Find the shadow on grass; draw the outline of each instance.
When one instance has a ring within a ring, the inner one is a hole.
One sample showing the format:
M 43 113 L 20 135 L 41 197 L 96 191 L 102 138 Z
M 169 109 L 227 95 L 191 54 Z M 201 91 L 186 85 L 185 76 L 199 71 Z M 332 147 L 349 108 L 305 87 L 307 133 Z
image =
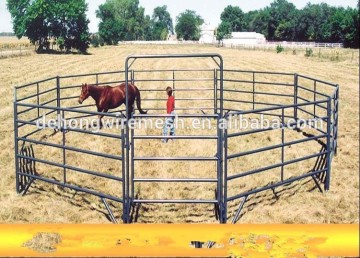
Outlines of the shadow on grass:
M 38 54 L 43 55 L 75 55 L 92 55 L 92 54 L 88 52 L 84 52 L 72 51 L 63 51 L 55 50 L 49 49 L 51 50 L 34 51 Z
M 248 192 L 261 188 L 269 187 L 269 189 L 261 191 L 255 194 L 249 195 L 245 201 L 238 218 L 235 223 L 240 220 L 242 216 L 252 211 L 256 208 L 260 206 L 270 206 L 275 204 L 282 199 L 290 198 L 294 196 L 298 193 L 304 192 L 304 189 L 307 188 L 307 192 L 313 192 L 314 190 L 318 190 L 322 192 L 321 184 L 324 183 L 326 174 L 324 171 L 311 176 L 306 177 L 277 187 L 272 187 L 270 186 L 278 182 L 271 182 L 263 186 L 251 188 Z M 308 173 L 322 170 L 326 168 L 326 154 L 317 157 L 313 169 L 309 170 Z M 228 219 L 232 219 L 233 214 L 238 210 L 239 201 L 234 200 L 233 202 L 228 204 L 229 208 Z M 326 150 L 326 146 L 322 146 L 320 152 L 324 152 Z M 311 186 L 309 185 L 314 184 L 311 188 L 304 186 Z M 289 179 L 295 178 L 295 176 L 288 178 Z M 240 203 L 242 199 L 244 198 L 240 198 Z M 272 190 L 272 194 L 268 194 L 271 192 Z

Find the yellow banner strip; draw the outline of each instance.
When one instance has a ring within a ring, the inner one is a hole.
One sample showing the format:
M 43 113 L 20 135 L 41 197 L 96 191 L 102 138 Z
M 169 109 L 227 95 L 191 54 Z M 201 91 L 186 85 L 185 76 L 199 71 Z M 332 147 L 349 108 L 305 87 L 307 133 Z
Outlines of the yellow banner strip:
M 13 257 L 49 257 L 90 256 L 94 257 L 145 256 L 208 256 L 221 257 L 228 256 L 257 257 L 301 257 L 336 256 L 359 257 L 359 224 L 344 224 L 338 225 L 326 224 L 308 225 L 260 224 L 252 225 L 245 224 L 233 225 L 215 225 L 169 224 L 151 225 L 147 224 L 117 225 L 58 224 L 5 224 L 0 226 L 0 256 Z

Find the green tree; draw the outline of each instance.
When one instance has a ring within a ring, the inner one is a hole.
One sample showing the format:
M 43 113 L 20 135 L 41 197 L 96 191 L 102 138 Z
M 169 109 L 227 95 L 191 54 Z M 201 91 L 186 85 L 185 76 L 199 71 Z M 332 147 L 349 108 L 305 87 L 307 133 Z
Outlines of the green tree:
M 153 40 L 152 23 L 151 19 L 149 15 L 146 15 L 143 23 L 143 34 L 144 32 L 143 39 L 146 40 Z
M 173 24 L 170 14 L 167 10 L 167 6 L 165 4 L 164 6 L 158 7 L 155 8 L 152 17 L 152 29 L 153 39 L 156 40 L 166 40 L 169 33 L 173 34 L 174 33 Z
M 276 0 L 270 4 L 269 12 L 270 12 L 268 23 L 268 39 L 273 40 L 295 40 L 296 27 L 295 20 L 296 22 L 297 10 L 295 5 L 285 0 Z
M 93 47 L 97 47 L 102 46 L 104 45 L 104 41 L 103 40 L 98 34 L 99 33 L 94 33 L 96 34 L 92 34 L 90 37 L 90 42 Z
M 145 25 L 149 26 L 148 22 L 149 20 L 144 14 L 144 8 L 139 7 L 139 0 L 107 0 L 104 4 L 100 5 L 98 10 L 96 12 L 97 17 L 100 19 L 99 28 L 99 33 L 100 37 L 104 40 L 106 44 L 117 44 L 121 40 L 142 40 L 146 38 L 147 29 L 148 29 Z
M 24 36 L 28 37 L 32 43 L 38 45 L 38 51 L 45 51 L 49 50 L 49 39 L 52 38 L 58 41 L 59 37 L 63 47 L 68 51 L 69 51 L 73 48 L 85 53 L 89 45 L 89 38 L 88 25 L 89 21 L 86 16 L 87 5 L 84 0 L 65 0 L 61 1 L 53 0 L 7 0 L 7 7 L 12 17 L 14 31 L 17 37 L 20 38 Z
M 246 13 L 244 13 L 244 20 L 245 26 L 244 30 L 246 31 L 250 31 L 250 32 L 254 31 L 253 26 L 253 22 L 260 11 L 258 10 L 254 10 Z
M 232 32 L 237 32 L 244 31 L 246 27 L 245 16 L 242 10 L 237 6 L 233 6 L 229 5 L 223 11 L 220 18 L 222 22 L 226 22 L 230 24 Z
M 100 20 L 98 32 L 100 37 L 104 40 L 105 44 L 110 45 L 117 44 L 117 42 L 121 40 L 120 39 L 124 37 L 125 25 L 122 20 L 118 19 L 116 19 L 116 15 L 114 10 L 113 3 L 107 2 L 101 5 L 100 5 L 98 10 L 96 11 L 96 15 Z
M 300 12 L 299 16 L 300 16 L 298 20 L 302 22 L 297 32 L 297 39 L 301 40 L 310 41 L 327 42 L 331 41 L 331 25 L 329 22 L 330 17 L 331 17 L 335 10 L 335 8 L 328 5 L 329 4 L 323 3 L 314 5 L 309 3 Z
M 229 22 L 223 21 L 223 23 L 222 21 L 216 31 L 216 38 L 219 42 L 224 39 L 230 37 L 232 32 L 231 25 Z
M 7 7 L 11 15 L 13 24 L 13 28 L 15 35 L 19 38 L 20 38 L 25 35 L 25 34 L 27 30 L 26 24 L 28 19 L 27 18 L 26 13 L 28 10 L 30 6 L 30 0 L 7 0 Z
M 188 40 L 199 40 L 200 36 L 200 31 L 201 33 L 200 27 L 204 22 L 204 20 L 200 17 L 202 16 L 197 15 L 195 11 L 190 10 L 186 10 L 186 11 L 180 14 L 176 17 L 177 23 L 175 27 L 176 34 L 178 39 L 183 38 L 181 39 Z
M 359 47 L 359 8 L 360 1 L 358 0 L 358 8 L 352 8 L 332 7 L 325 3 L 317 4 L 312 4 L 308 3 L 304 8 L 300 10 L 296 9 L 294 5 L 285 0 L 275 0 L 269 6 L 262 9 L 249 12 L 244 15 L 245 18 L 246 30 L 250 31 L 254 31 L 265 35 L 268 40 L 286 40 L 297 41 L 336 42 L 344 43 L 344 47 Z
M 145 28 L 144 26 L 146 17 L 145 16 L 145 9 L 142 7 L 138 7 L 137 11 L 135 13 L 135 18 L 128 21 L 129 25 L 127 29 L 128 29 L 128 34 L 127 32 L 128 39 L 126 40 L 145 40 Z
M 266 7 L 266 8 L 259 10 L 256 14 L 255 13 L 253 18 L 250 22 L 249 25 L 249 31 L 254 31 L 263 34 L 268 40 L 269 38 L 269 25 L 270 15 L 270 11 L 269 7 Z
M 331 29 L 331 36 L 330 40 L 333 42 L 339 42 L 343 43 L 345 47 L 359 47 L 359 40 L 358 36 L 359 26 L 358 18 L 359 13 L 356 9 L 348 8 L 347 9 L 341 8 L 337 8 L 333 14 L 329 17 L 329 22 Z
M 360 0 L 358 0 L 358 4 L 356 9 L 355 7 L 355 10 L 356 14 L 354 18 L 354 23 L 356 27 L 355 39 L 354 46 L 355 48 L 359 48 L 360 32 L 359 34 L 360 26 Z

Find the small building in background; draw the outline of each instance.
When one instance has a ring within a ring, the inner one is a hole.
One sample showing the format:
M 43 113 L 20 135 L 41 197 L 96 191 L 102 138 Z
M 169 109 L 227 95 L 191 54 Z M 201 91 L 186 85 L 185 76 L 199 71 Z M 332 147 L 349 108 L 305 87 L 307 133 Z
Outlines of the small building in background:
M 223 39 L 223 45 L 249 45 L 266 44 L 266 39 L 264 35 L 259 33 L 253 32 L 232 32 L 231 37 L 232 38 L 227 39 Z
M 175 34 L 171 34 L 169 33 L 167 37 L 167 41 L 177 41 L 177 35 Z
M 204 44 L 212 44 L 216 42 L 215 31 L 215 27 L 213 27 L 208 24 L 203 24 L 201 27 L 201 29 L 199 43 Z

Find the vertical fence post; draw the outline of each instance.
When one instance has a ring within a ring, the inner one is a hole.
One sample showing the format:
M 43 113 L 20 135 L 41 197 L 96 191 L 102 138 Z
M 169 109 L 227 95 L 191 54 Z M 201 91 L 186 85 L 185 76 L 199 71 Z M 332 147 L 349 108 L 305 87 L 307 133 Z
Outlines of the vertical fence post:
M 331 128 L 332 124 L 331 119 L 331 97 L 329 97 L 327 101 L 327 132 L 326 157 L 326 163 L 327 171 L 326 169 L 325 187 L 325 191 L 328 191 L 330 186 L 330 182 L 331 164 Z
M 219 209 L 219 217 L 220 223 L 225 223 L 224 220 L 224 210 L 223 189 L 223 184 L 222 165 L 222 161 L 223 157 L 222 153 L 223 143 L 223 139 L 222 135 L 223 133 L 221 128 L 220 130 L 220 123 L 224 123 L 222 116 L 218 113 L 217 120 L 217 181 L 218 179 L 217 188 L 217 198 Z
M 59 109 L 61 105 L 60 100 L 60 78 L 58 75 L 56 78 L 57 97 L 57 114 L 59 118 L 60 112 L 60 110 Z
M 133 200 L 135 195 L 135 186 L 134 182 L 135 172 L 134 164 L 135 166 L 134 158 L 135 152 L 134 147 L 135 149 L 134 140 L 134 130 L 132 127 L 131 132 L 131 140 L 130 144 L 131 148 L 131 178 L 130 176 L 131 184 L 131 192 L 130 199 Z
M 97 86 L 99 82 L 98 79 L 98 74 L 96 74 L 96 84 Z
M 62 112 L 61 122 L 62 140 L 63 164 L 63 180 L 65 185 L 67 181 L 66 169 L 65 167 L 66 165 L 66 151 L 65 147 L 66 143 L 66 138 L 65 134 L 66 128 L 66 123 L 64 109 Z
M 37 115 L 38 119 L 40 116 L 39 101 L 39 83 L 37 83 Z
M 129 179 L 130 169 L 129 159 L 130 151 L 130 142 L 129 133 L 130 133 L 129 126 L 129 122 L 128 124 L 130 117 L 128 104 L 129 102 L 129 96 L 128 91 L 129 85 L 129 71 L 132 74 L 129 70 L 129 66 L 128 64 L 129 58 L 127 58 L 125 62 L 125 102 L 126 108 L 125 107 L 126 116 L 126 121 L 125 142 L 125 148 L 126 152 L 125 159 L 125 197 L 124 202 L 126 202 L 125 213 L 126 211 L 125 218 L 125 223 L 129 223 L 130 221 L 129 216 L 130 208 L 129 187 L 129 183 L 130 177 Z
M 130 170 L 129 173 L 131 172 L 130 176 L 130 183 L 131 181 L 130 188 L 130 192 L 129 190 L 130 196 L 127 198 L 129 198 L 128 211 L 128 215 L 130 214 L 131 210 L 131 205 L 135 195 L 135 187 L 134 178 L 135 174 L 134 161 L 134 129 L 132 128 L 131 130 L 129 146 L 131 152 L 130 159 L 131 165 L 130 163 L 131 168 L 130 166 L 131 171 Z M 135 70 L 131 70 L 131 83 L 134 84 L 135 84 Z M 130 216 L 128 219 L 128 222 L 130 222 Z
M 253 93 L 253 100 L 252 98 L 253 106 L 253 110 L 255 110 L 255 72 L 252 72 L 253 76 L 252 81 L 253 79 L 253 85 L 252 89 Z
M 216 69 L 214 69 L 214 114 L 217 114 L 217 74 L 218 70 Z
M 338 131 L 338 127 L 339 109 L 339 86 L 338 84 L 336 88 L 335 99 L 335 105 L 334 109 L 335 109 L 334 115 L 335 115 L 334 123 L 335 129 L 333 138 L 334 140 L 334 147 L 333 145 L 334 151 L 335 156 L 337 153 L 337 143 Z
M 220 116 L 222 117 L 224 116 L 223 107 L 223 61 L 221 57 L 220 60 Z
M 228 206 L 227 197 L 227 187 L 228 189 L 227 180 L 227 174 L 228 174 L 227 170 L 228 164 L 227 160 L 228 152 L 228 139 L 227 135 L 228 131 L 227 130 L 227 125 L 224 130 L 224 177 L 223 181 L 224 181 L 223 185 L 224 185 L 223 193 L 224 211 L 224 223 L 228 222 L 227 221 L 227 204 Z M 227 123 L 227 117 L 225 118 Z
M 122 196 L 123 212 L 122 219 L 125 224 L 127 221 L 127 217 L 126 212 L 127 212 L 126 193 L 125 180 L 126 176 L 125 165 L 125 131 L 123 127 L 121 129 L 121 154 L 122 160 L 121 158 L 122 165 L 121 163 L 122 187 Z M 122 126 L 124 125 L 122 124 L 121 124 Z
M 219 220 L 221 224 L 223 219 L 222 214 L 223 214 L 222 211 L 223 206 L 222 203 L 222 189 L 221 170 L 221 154 L 220 154 L 222 146 L 221 137 L 220 124 L 221 120 L 221 116 L 218 115 L 217 118 L 217 129 L 216 127 L 217 133 L 217 178 L 217 198 L 219 214 Z
M 14 89 L 14 97 L 13 101 L 14 109 L 14 148 L 15 170 L 16 188 L 17 193 L 20 193 L 19 177 L 18 172 L 19 174 L 19 168 L 18 149 L 18 124 L 17 120 L 18 120 L 17 101 L 17 91 L 15 87 Z
M 294 118 L 297 122 L 298 116 L 298 109 L 297 104 L 298 100 L 297 95 L 298 97 L 298 74 L 295 73 L 294 76 L 294 106 L 295 104 L 294 109 Z
M 218 128 L 219 132 L 218 144 L 219 146 L 219 153 L 218 153 L 220 160 L 219 168 L 220 180 L 220 187 L 219 191 L 221 191 L 221 207 L 220 211 L 221 223 L 226 223 L 227 218 L 226 214 L 224 214 L 225 205 L 223 197 L 224 192 L 223 175 L 223 159 L 224 137 L 223 139 L 224 134 L 224 130 L 222 129 Z M 223 110 L 223 60 L 221 56 L 217 56 L 219 57 L 220 78 L 220 113 L 217 118 L 222 120 L 225 118 Z M 218 122 L 218 127 L 219 127 L 219 123 Z
M 284 107 L 282 107 L 282 123 L 281 128 L 282 134 L 281 139 L 282 137 L 282 144 L 281 149 L 282 147 L 281 154 L 281 164 L 282 162 L 281 169 L 281 181 L 283 181 L 284 177 L 284 149 L 285 133 L 285 129 L 284 112 Z
M 317 89 L 317 82 L 318 81 L 314 80 L 314 94 L 313 101 L 316 102 L 316 98 L 317 99 L 316 97 L 317 93 L 316 95 Z M 316 105 L 315 103 L 313 109 L 314 115 L 314 117 L 312 118 L 316 119 Z

